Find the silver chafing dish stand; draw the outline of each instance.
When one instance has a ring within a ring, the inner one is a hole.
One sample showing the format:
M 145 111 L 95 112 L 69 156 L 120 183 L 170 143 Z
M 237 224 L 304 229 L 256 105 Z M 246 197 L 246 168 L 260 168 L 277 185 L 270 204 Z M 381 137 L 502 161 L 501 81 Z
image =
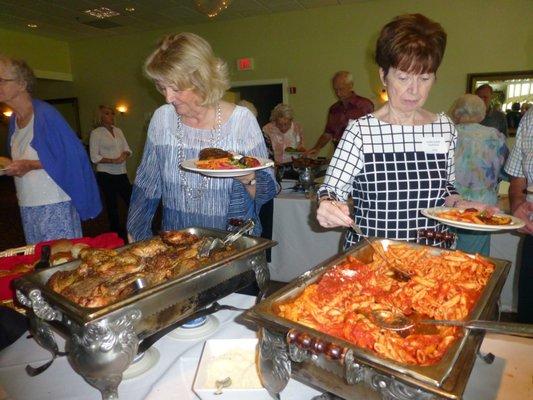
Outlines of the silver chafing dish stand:
M 364 262 L 370 262 L 375 250 L 363 241 L 346 252 L 329 259 L 294 280 L 246 312 L 244 318 L 260 326 L 259 370 L 263 383 L 272 395 L 276 396 L 283 390 L 291 376 L 309 385 L 329 392 L 346 399 L 414 400 L 461 399 L 477 355 L 492 363 L 493 355 L 480 355 L 479 350 L 484 334 L 479 331 L 465 330 L 464 336 L 455 342 L 439 363 L 427 367 L 406 365 L 382 358 L 371 352 L 360 348 L 348 342 L 278 316 L 275 311 L 276 304 L 289 300 L 299 295 L 306 287 L 315 282 L 328 270 L 349 255 L 355 256 Z M 468 319 L 490 319 L 496 312 L 498 299 L 510 268 L 510 261 L 489 258 L 495 265 L 495 270 L 470 315 Z M 386 247 L 390 244 L 401 243 L 393 240 L 374 238 Z M 439 253 L 444 249 L 432 248 L 432 252 Z M 422 245 L 410 244 L 417 247 Z
M 164 333 L 176 328 L 189 319 L 205 313 L 206 306 L 252 283 L 256 279 L 261 293 L 265 293 L 269 282 L 269 274 L 264 251 L 274 246 L 277 242 L 257 237 L 243 236 L 234 243 L 238 252 L 216 262 L 197 269 L 156 286 L 144 289 L 125 299 L 102 308 L 85 308 L 71 302 L 48 288 L 46 283 L 52 274 L 58 271 L 75 269 L 80 263 L 79 259 L 74 261 L 34 273 L 16 280 L 14 284 L 18 301 L 29 310 L 30 329 L 36 341 L 52 353 L 54 358 L 59 355 L 52 328 L 65 337 L 67 354 L 71 367 L 90 384 L 100 391 L 104 400 L 118 399 L 118 388 L 124 372 L 132 362 L 139 349 L 145 350 Z M 208 236 L 222 238 L 228 233 L 220 230 L 201 228 L 188 228 L 181 230 L 202 237 Z

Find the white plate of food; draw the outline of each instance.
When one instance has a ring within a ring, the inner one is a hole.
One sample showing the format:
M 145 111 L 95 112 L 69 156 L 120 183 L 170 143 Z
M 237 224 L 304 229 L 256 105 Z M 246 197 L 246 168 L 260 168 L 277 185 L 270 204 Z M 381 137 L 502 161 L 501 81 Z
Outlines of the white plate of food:
M 495 214 L 491 216 L 486 215 L 481 211 L 474 209 L 462 209 L 447 207 L 435 207 L 421 210 L 422 215 L 440 222 L 444 224 L 458 228 L 477 231 L 496 232 L 494 231 L 519 229 L 525 226 L 525 223 L 520 219 L 511 215 L 503 214 Z
M 255 171 L 275 166 L 274 162 L 269 159 L 256 157 L 252 157 L 258 162 L 257 166 L 251 167 L 246 167 L 237 163 L 233 165 L 225 165 L 221 168 L 216 168 L 217 166 L 215 162 L 211 163 L 210 168 L 202 168 L 197 164 L 201 161 L 198 159 L 192 159 L 186 160 L 181 163 L 182 168 L 190 171 L 200 173 L 212 177 L 225 178 L 229 178 L 243 176 Z M 214 160 L 206 160 L 209 161 L 216 161 Z M 206 165 L 205 163 L 199 165 Z M 246 157 L 242 157 L 241 159 Z

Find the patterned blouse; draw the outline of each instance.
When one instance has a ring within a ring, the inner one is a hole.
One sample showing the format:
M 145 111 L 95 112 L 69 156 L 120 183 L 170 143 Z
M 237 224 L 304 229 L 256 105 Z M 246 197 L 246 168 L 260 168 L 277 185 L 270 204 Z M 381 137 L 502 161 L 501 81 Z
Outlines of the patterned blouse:
M 456 166 L 456 180 L 455 187 L 462 197 L 468 200 L 482 202 L 488 204 L 497 204 L 497 187 L 503 166 L 508 153 L 504 135 L 494 128 L 488 127 L 475 123 L 456 125 L 458 136 L 455 162 Z
M 292 161 L 291 154 L 285 154 L 285 148 L 290 147 L 297 148 L 303 145 L 303 131 L 300 125 L 293 121 L 288 131 L 283 134 L 273 121 L 263 126 L 263 131 L 270 140 L 274 153 L 275 161 L 279 163 L 284 163 Z
M 152 219 L 161 198 L 163 207 L 162 230 L 181 229 L 192 226 L 226 229 L 229 218 L 253 218 L 256 222 L 255 234 L 260 234 L 261 229 L 257 215 L 262 205 L 274 197 L 277 189 L 272 168 L 256 172 L 256 194 L 254 200 L 249 196 L 243 184 L 232 178 L 210 178 L 197 173 L 180 170 L 179 164 L 185 159 L 197 158 L 200 150 L 207 147 L 216 147 L 244 155 L 266 158 L 267 152 L 259 125 L 250 111 L 237 105 L 228 121 L 221 126 L 220 135 L 208 130 L 197 129 L 182 124 L 182 139 L 179 139 L 178 124 L 178 117 L 172 105 L 165 105 L 156 110 L 151 120 L 142 160 L 137 172 L 132 194 L 127 223 L 128 231 L 136 241 L 153 236 L 151 228 Z M 182 140 L 183 160 L 180 156 L 180 140 Z
M 533 107 L 531 107 L 522 118 L 517 132 L 515 145 L 505 166 L 505 171 L 514 177 L 519 177 L 526 178 L 529 186 L 533 185 Z
M 455 176 L 454 155 L 456 140 L 456 132 L 453 124 L 445 114 L 439 114 L 435 122 L 423 125 L 410 126 L 389 124 L 381 121 L 370 114 L 359 119 L 350 122 L 335 152 L 328 168 L 324 182 L 317 193 L 319 197 L 328 197 L 345 202 L 351 194 L 354 204 L 354 218 L 365 236 L 369 236 L 410 241 L 416 241 L 418 230 L 431 228 L 441 232 L 446 231 L 445 226 L 420 214 L 420 210 L 443 205 L 446 196 L 457 193 L 454 187 Z M 353 231 L 349 229 L 345 241 L 345 249 L 362 239 Z

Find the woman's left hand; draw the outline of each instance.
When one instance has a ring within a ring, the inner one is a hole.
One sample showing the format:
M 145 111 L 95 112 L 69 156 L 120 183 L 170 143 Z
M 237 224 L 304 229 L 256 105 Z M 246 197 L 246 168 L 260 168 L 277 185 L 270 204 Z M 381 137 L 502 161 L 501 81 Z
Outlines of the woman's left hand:
M 252 172 L 252 173 L 242 176 L 235 177 L 235 179 L 236 179 L 246 186 L 250 186 L 251 183 L 256 180 L 256 176 L 255 172 Z
M 20 177 L 24 176 L 27 173 L 32 170 L 39 169 L 43 168 L 39 160 L 22 160 L 14 160 L 6 169 L 6 175 Z

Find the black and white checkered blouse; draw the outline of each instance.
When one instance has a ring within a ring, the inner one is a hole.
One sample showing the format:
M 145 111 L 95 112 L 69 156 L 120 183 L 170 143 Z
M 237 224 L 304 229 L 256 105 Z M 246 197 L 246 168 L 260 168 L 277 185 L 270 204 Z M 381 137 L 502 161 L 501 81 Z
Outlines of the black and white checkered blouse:
M 409 126 L 389 124 L 378 120 L 371 113 L 357 120 L 350 121 L 336 150 L 327 171 L 324 183 L 318 191 L 318 198 L 328 197 L 345 202 L 351 193 L 354 205 L 354 218 L 364 234 L 368 236 L 410 241 L 417 241 L 417 230 L 431 228 L 440 232 L 447 231 L 444 225 L 421 215 L 420 210 L 444 205 L 444 198 L 451 194 L 457 194 L 454 185 L 455 178 L 454 155 L 456 143 L 456 130 L 451 120 L 445 114 L 439 114 L 435 122 L 423 125 Z M 346 236 L 345 249 L 361 240 L 354 231 L 350 230 Z M 433 245 L 444 245 L 438 242 Z

